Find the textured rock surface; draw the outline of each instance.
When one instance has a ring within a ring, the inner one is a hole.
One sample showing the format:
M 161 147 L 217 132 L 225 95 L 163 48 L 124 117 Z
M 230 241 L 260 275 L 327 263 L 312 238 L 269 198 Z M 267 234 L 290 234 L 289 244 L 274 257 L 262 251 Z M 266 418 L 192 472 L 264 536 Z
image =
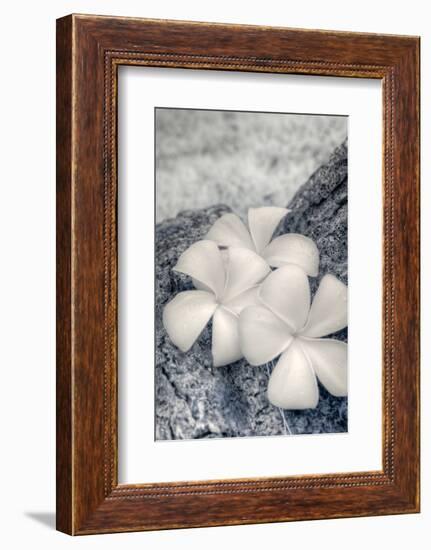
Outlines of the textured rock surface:
M 347 219 L 348 213 L 347 190 L 347 144 L 343 143 L 335 150 L 327 164 L 320 167 L 298 191 L 288 205 L 291 211 L 276 234 L 295 232 L 308 236 L 314 240 L 318 247 L 320 256 L 319 277 L 313 281 L 317 283 L 325 273 L 332 273 L 347 285 Z
M 192 288 L 189 278 L 171 271 L 180 254 L 194 242 L 202 238 L 217 218 L 231 210 L 225 206 L 216 206 L 202 210 L 184 211 L 175 218 L 158 224 L 156 231 L 156 431 L 156 439 L 177 439 L 287 434 L 289 428 L 293 434 L 310 433 L 342 432 L 347 430 L 347 399 L 332 397 L 321 385 L 319 403 L 317 409 L 302 411 L 283 411 L 267 402 L 266 391 L 271 365 L 251 368 L 244 359 L 230 366 L 214 368 L 211 363 L 211 325 L 207 327 L 189 352 L 184 354 L 171 343 L 163 327 L 161 319 L 164 305 L 180 291 Z M 333 273 L 347 284 L 347 148 L 343 145 L 337 149 L 327 165 L 322 166 L 296 194 L 288 207 L 294 209 L 287 217 L 277 233 L 299 232 L 311 237 L 316 241 L 320 254 L 320 270 L 318 278 L 310 280 L 313 294 L 321 277 L 326 273 Z M 334 336 L 347 341 L 347 329 Z

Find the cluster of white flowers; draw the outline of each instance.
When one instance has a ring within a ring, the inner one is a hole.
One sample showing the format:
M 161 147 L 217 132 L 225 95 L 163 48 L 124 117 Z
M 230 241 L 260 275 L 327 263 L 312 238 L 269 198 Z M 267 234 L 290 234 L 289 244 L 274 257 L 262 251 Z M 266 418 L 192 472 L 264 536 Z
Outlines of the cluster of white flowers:
M 309 238 L 299 234 L 285 234 L 270 240 L 281 220 L 289 211 L 283 208 L 263 207 L 248 210 L 248 228 L 235 214 L 225 214 L 215 222 L 204 239 L 190 246 L 180 257 L 173 270 L 190 276 L 196 289 L 181 292 L 164 307 L 163 324 L 172 342 L 185 353 L 189 350 L 212 317 L 212 354 L 214 367 L 224 366 L 245 357 L 251 366 L 259 366 L 280 357 L 270 377 L 268 388 L 268 399 L 273 405 L 288 409 L 316 408 L 319 397 L 316 376 L 329 392 L 336 396 L 347 396 L 347 344 L 338 340 L 321 338 L 347 327 L 347 287 L 332 275 L 327 273 L 322 279 L 311 305 L 309 278 L 318 276 L 319 254 L 316 244 Z

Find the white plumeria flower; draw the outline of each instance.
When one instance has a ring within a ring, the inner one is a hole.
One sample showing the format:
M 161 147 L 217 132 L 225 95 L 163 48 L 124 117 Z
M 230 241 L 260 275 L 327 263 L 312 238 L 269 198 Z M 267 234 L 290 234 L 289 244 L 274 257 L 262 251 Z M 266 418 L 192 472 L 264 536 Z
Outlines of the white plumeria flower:
M 237 215 L 230 213 L 221 216 L 213 225 L 205 238 L 214 241 L 219 245 L 226 247 L 239 247 L 254 251 L 258 254 L 272 267 L 280 267 L 287 264 L 294 264 L 302 267 L 309 276 L 318 276 L 319 253 L 316 245 L 313 240 L 301 234 L 289 233 L 280 236 L 271 241 L 273 234 L 281 220 L 291 210 L 277 207 L 261 207 L 259 208 L 249 208 L 248 213 L 248 228 Z
M 262 305 L 246 307 L 241 313 L 239 325 L 240 343 L 243 354 L 250 364 L 255 366 L 264 364 L 279 356 L 280 357 L 270 377 L 268 388 L 268 399 L 274 405 L 286 409 L 297 409 L 316 408 L 319 398 L 316 376 L 327 390 L 334 396 L 347 396 L 347 344 L 338 340 L 321 338 L 347 327 L 347 287 L 332 275 L 326 275 L 322 278 L 310 309 L 310 290 L 308 278 L 303 269 L 293 265 L 287 265 L 271 273 L 260 286 L 259 296 Z
M 190 276 L 197 290 L 182 291 L 166 305 L 163 312 L 163 324 L 172 342 L 184 352 L 188 351 L 204 329 L 211 318 L 213 319 L 212 332 L 212 353 L 214 366 L 223 366 L 239 360 L 243 356 L 239 344 L 238 317 L 244 307 L 258 303 L 257 295 L 258 285 L 271 270 L 265 261 L 253 251 L 241 248 L 233 248 L 222 252 L 214 241 L 204 240 L 195 243 L 184 252 L 173 269 Z

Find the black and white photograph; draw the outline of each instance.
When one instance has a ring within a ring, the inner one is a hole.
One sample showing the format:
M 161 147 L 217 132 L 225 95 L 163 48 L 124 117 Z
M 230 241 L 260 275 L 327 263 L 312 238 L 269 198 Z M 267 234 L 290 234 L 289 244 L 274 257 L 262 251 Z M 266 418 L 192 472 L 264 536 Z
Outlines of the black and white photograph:
M 338 114 L 312 114 L 184 109 L 155 107 L 155 437 L 156 441 L 336 433 L 348 432 L 348 268 L 347 229 L 348 189 L 348 117 Z

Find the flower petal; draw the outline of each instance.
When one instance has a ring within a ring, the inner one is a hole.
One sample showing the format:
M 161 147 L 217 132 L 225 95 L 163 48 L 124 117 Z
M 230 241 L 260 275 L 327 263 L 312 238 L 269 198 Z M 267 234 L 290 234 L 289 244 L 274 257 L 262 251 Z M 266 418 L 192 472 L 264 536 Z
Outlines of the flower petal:
M 286 324 L 267 308 L 263 306 L 251 306 L 244 309 L 240 315 L 239 322 L 239 328 L 240 344 L 242 352 L 250 364 L 254 366 L 264 364 L 276 357 L 285 350 L 291 341 L 292 337 Z
M 323 386 L 333 395 L 339 397 L 346 396 L 348 392 L 347 381 L 347 344 L 338 340 L 328 339 L 311 339 L 301 338 L 300 341 L 304 351 L 311 363 L 312 367 Z
M 246 249 L 255 250 L 255 248 L 247 228 L 238 216 L 232 213 L 228 213 L 219 218 L 213 225 L 206 236 L 206 239 L 213 241 L 222 246 L 248 248 Z
M 315 242 L 311 239 L 303 235 L 292 233 L 288 233 L 280 236 L 276 238 L 262 251 L 262 255 L 272 267 L 280 267 L 287 264 L 294 264 L 304 269 L 309 276 L 317 276 L 319 264 L 319 252 Z
M 227 365 L 236 361 L 243 357 L 240 347 L 238 327 L 238 317 L 233 314 L 222 307 L 218 307 L 213 317 L 212 346 L 213 365 L 216 367 Z
M 197 241 L 192 245 L 182 254 L 173 270 L 186 274 L 193 278 L 195 286 L 197 280 L 202 290 L 210 290 L 218 297 L 222 295 L 225 285 L 225 269 L 223 259 L 217 244 L 209 240 Z
M 348 322 L 347 315 L 347 286 L 331 274 L 327 274 L 322 279 L 313 300 L 307 323 L 301 334 L 308 337 L 322 337 L 336 332 L 346 327 Z
M 257 252 L 260 253 L 269 243 L 274 232 L 281 220 L 289 211 L 288 209 L 276 207 L 261 207 L 259 208 L 250 208 L 248 211 L 248 223 L 251 235 Z
M 165 307 L 163 311 L 163 324 L 172 342 L 184 352 L 188 351 L 202 332 L 217 307 L 217 303 L 213 294 L 204 291 L 196 290 L 191 290 L 179 293 Z
M 198 280 L 199 279 L 192 278 L 192 280 L 194 287 L 198 290 L 202 290 L 204 291 L 213 293 L 212 289 L 210 288 L 206 285 Z
M 224 307 L 236 315 L 238 315 L 247 307 L 254 305 L 263 305 L 259 297 L 260 285 L 256 285 L 236 296 L 228 301 L 223 302 Z
M 303 269 L 297 266 L 291 264 L 280 268 L 272 272 L 261 285 L 260 298 L 263 302 L 268 307 L 289 325 L 290 329 L 294 333 L 302 329 L 307 319 L 310 306 L 310 290 L 307 276 Z
M 228 255 L 228 259 L 226 281 L 226 285 L 225 290 L 221 299 L 223 303 L 228 301 L 253 286 L 262 281 L 270 271 L 270 268 L 265 260 L 264 260 L 256 253 L 250 250 L 243 248 L 229 248 L 227 251 Z
M 315 375 L 306 356 L 297 341 L 294 341 L 282 355 L 279 360 L 270 377 L 267 394 L 269 401 L 274 405 L 286 409 L 295 409 L 299 410 L 316 407 L 319 399 L 318 387 Z

